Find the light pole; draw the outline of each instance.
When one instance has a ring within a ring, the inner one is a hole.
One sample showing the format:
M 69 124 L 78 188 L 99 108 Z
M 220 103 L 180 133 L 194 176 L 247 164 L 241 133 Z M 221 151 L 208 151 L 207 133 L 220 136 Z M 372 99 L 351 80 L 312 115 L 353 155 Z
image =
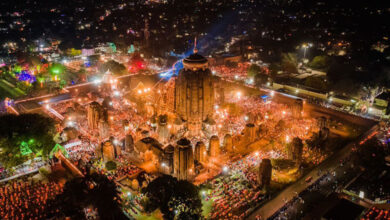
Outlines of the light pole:
M 306 59 L 306 53 L 307 49 L 313 46 L 312 43 L 304 43 L 303 42 L 302 47 L 304 50 L 304 59 Z
M 308 45 L 307 44 L 303 44 L 302 47 L 304 50 L 304 60 L 306 57 L 306 51 L 308 47 Z

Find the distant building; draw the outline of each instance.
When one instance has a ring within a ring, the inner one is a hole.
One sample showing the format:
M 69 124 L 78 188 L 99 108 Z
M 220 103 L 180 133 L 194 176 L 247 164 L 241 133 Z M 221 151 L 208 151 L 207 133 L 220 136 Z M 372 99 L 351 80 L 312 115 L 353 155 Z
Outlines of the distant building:
M 372 106 L 370 110 L 369 108 L 369 113 L 379 112 L 378 113 L 378 114 L 385 115 L 389 115 L 390 113 L 390 107 L 389 103 L 390 97 L 390 92 L 388 91 L 382 93 L 376 97 L 375 97 L 373 105 L 373 108 Z

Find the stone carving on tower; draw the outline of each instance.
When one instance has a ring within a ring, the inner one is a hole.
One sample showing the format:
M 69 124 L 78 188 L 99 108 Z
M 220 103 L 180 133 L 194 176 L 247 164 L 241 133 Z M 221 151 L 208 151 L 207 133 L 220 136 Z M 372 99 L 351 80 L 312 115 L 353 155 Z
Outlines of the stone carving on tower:
M 179 73 L 175 83 L 175 112 L 185 121 L 188 132 L 186 135 L 195 136 L 203 135 L 202 131 L 202 123 L 206 120 L 208 116 L 211 117 L 213 113 L 214 97 L 214 89 L 212 73 L 208 67 L 208 62 L 206 58 L 198 54 L 195 46 L 194 53 L 183 60 L 184 68 Z

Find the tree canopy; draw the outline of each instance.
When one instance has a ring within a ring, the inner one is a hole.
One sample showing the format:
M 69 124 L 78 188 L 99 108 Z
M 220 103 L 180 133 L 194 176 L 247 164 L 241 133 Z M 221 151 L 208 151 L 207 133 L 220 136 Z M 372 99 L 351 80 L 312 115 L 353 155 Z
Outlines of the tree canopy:
M 192 219 L 196 220 L 201 218 L 201 201 L 198 187 L 187 181 L 178 180 L 172 176 L 166 175 L 157 178 L 153 181 L 143 190 L 147 197 L 146 201 L 144 203 L 144 208 L 146 212 L 151 212 L 159 208 L 163 214 L 164 219 Z
M 41 156 L 46 157 L 54 146 L 55 144 L 53 137 L 55 133 L 54 121 L 51 119 L 38 114 L 32 114 L 12 115 L 6 115 L 0 116 L 0 161 L 4 167 L 12 167 L 23 163 L 34 156 Z
M 358 147 L 357 153 L 358 157 L 358 162 L 359 162 L 365 167 L 370 169 L 371 168 L 376 168 L 384 165 L 385 163 L 385 151 L 383 146 L 382 146 L 380 141 L 375 137 L 368 140 L 363 144 L 359 146 Z
M 124 65 L 117 62 L 113 60 L 110 60 L 108 61 L 102 65 L 101 69 L 103 72 L 107 72 L 105 71 L 109 70 L 115 75 L 122 75 L 126 73 L 126 67 Z
M 298 63 L 297 55 L 294 53 L 282 53 L 281 58 L 282 56 L 282 58 L 281 64 L 282 70 L 288 73 L 298 73 L 297 67 Z
M 252 64 L 248 69 L 247 75 L 250 77 L 254 77 L 262 72 L 262 70 L 260 66 L 255 64 Z
M 324 55 L 318 55 L 320 56 L 315 56 L 309 64 L 310 67 L 316 69 L 320 69 L 322 70 L 327 68 L 329 64 L 330 60 L 328 56 Z
M 50 209 L 57 209 L 61 211 L 55 216 L 47 216 L 56 219 L 66 217 L 71 217 L 71 219 L 86 219 L 84 209 L 92 207 L 92 208 L 97 210 L 99 219 L 114 220 L 123 220 L 128 219 L 121 209 L 119 191 L 117 190 L 117 186 L 113 180 L 109 180 L 106 175 L 94 173 L 92 174 L 88 174 L 82 178 L 76 178 L 66 183 L 64 187 L 63 193 L 58 195 L 54 200 L 48 202 L 49 205 L 45 208 Z

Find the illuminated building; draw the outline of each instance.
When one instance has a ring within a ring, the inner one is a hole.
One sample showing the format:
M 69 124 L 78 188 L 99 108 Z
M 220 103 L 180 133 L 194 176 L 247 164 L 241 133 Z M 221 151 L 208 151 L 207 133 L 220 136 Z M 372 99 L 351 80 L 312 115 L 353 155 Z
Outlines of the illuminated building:
M 174 150 L 174 176 L 180 180 L 187 180 L 191 178 L 193 176 L 194 172 L 194 163 L 193 152 L 192 148 L 191 143 L 188 139 L 184 138 L 178 141 L 176 146 Z
M 206 120 L 208 116 L 211 117 L 213 113 L 214 99 L 214 92 L 212 75 L 210 70 L 208 67 L 208 62 L 206 58 L 198 54 L 195 49 L 194 54 L 193 54 L 183 60 L 184 68 L 179 73 L 175 83 L 175 111 L 186 123 L 189 132 L 188 136 L 198 136 L 203 134 L 201 132 L 202 128 L 202 123 Z
M 115 159 L 115 152 L 114 147 L 111 143 L 111 142 L 108 141 L 106 142 L 102 145 L 102 150 L 103 160 L 106 161 L 111 161 Z
M 255 141 L 256 137 L 256 128 L 253 123 L 248 123 L 244 129 L 244 135 L 245 141 L 250 143 Z
M 210 138 L 209 147 L 209 153 L 211 157 L 216 157 L 220 155 L 220 142 L 218 136 L 215 136 L 215 135 Z
M 262 187 L 271 185 L 270 184 L 270 183 L 272 175 L 272 165 L 270 159 L 264 158 L 260 164 L 259 169 L 259 176 L 258 181 L 259 179 L 259 185 Z
M 224 137 L 223 143 L 223 147 L 226 152 L 233 152 L 233 145 L 232 136 L 230 134 L 226 134 Z
M 88 125 L 90 129 L 97 129 L 99 125 L 100 118 L 102 117 L 102 107 L 99 103 L 95 102 L 92 102 L 88 107 L 87 111 Z
M 157 128 L 158 140 L 162 143 L 166 143 L 168 140 L 170 134 L 167 123 L 168 118 L 167 115 L 161 115 L 158 117 Z
M 195 147 L 194 160 L 195 160 L 199 162 L 204 162 L 206 161 L 207 153 L 206 147 L 204 143 L 200 141 L 196 143 Z
M 127 134 L 125 137 L 125 150 L 129 152 L 133 152 L 134 150 L 134 142 L 133 138 L 131 134 Z

